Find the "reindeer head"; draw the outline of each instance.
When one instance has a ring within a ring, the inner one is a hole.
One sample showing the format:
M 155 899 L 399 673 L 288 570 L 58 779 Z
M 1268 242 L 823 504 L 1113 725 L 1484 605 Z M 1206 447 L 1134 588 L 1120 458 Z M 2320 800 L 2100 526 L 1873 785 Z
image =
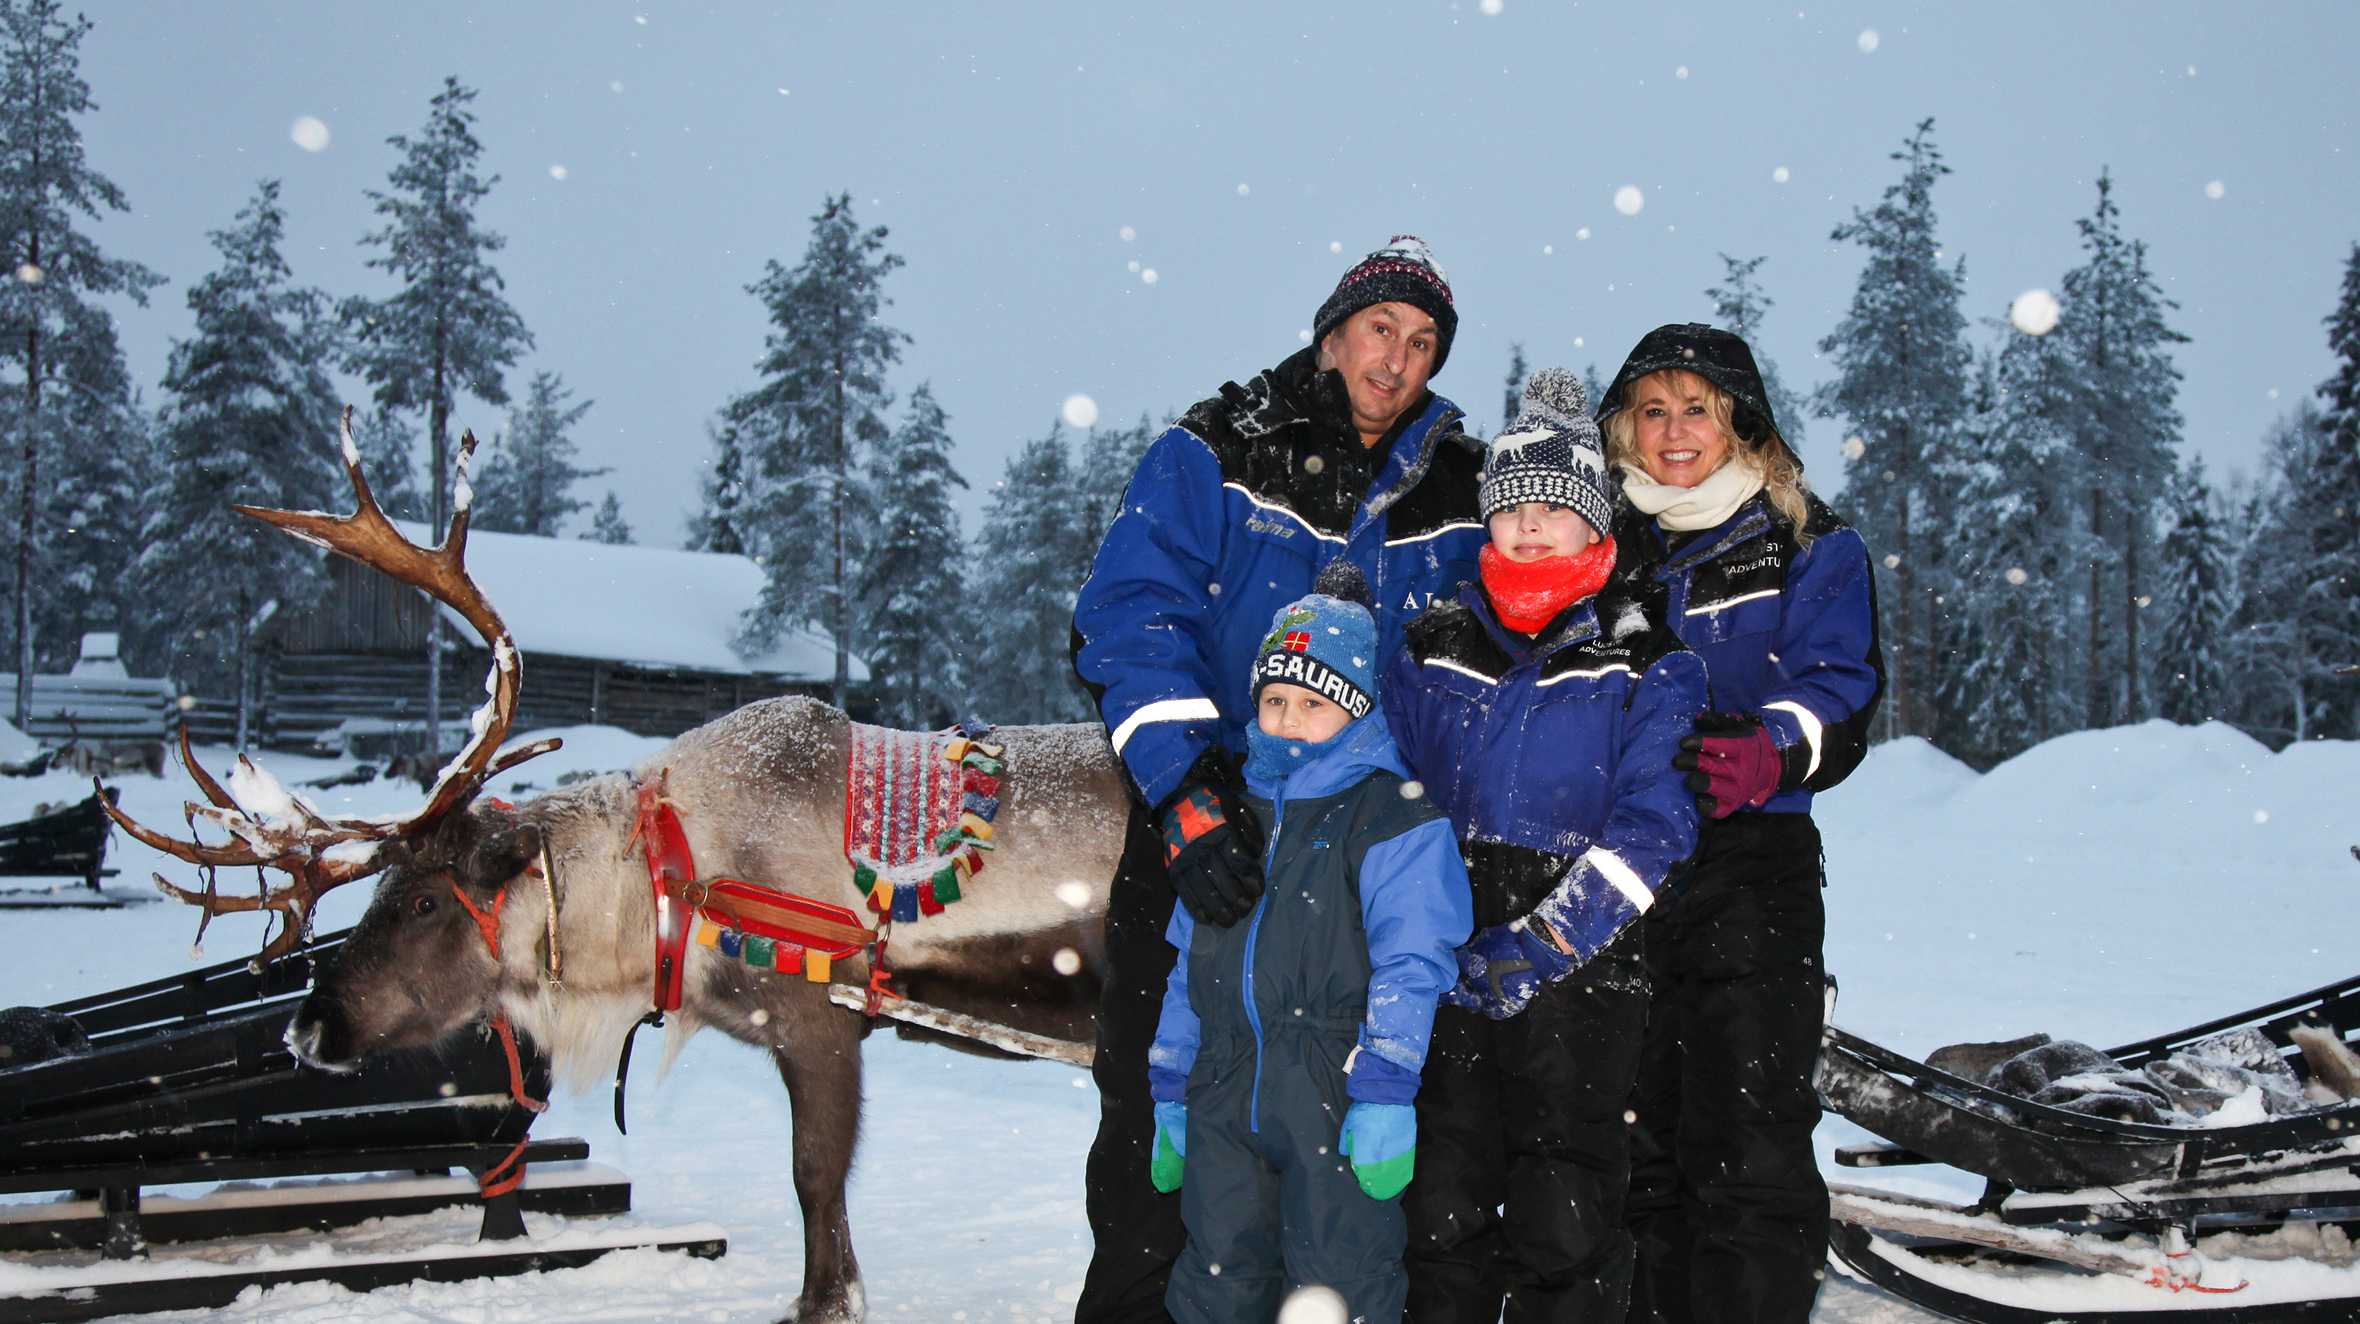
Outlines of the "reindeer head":
M 497 1012 L 502 982 L 501 952 L 512 944 L 530 944 L 540 936 L 538 924 L 501 926 L 500 918 L 511 893 L 539 894 L 540 829 L 511 808 L 479 799 L 442 819 L 423 835 L 390 842 L 379 856 L 383 869 L 367 912 L 325 968 L 290 1024 L 286 1040 L 302 1061 L 332 1070 L 349 1070 L 370 1053 L 426 1046 L 479 1017 Z
M 460 440 L 454 513 L 448 535 L 438 548 L 421 548 L 400 534 L 376 503 L 361 471 L 348 408 L 341 419 L 342 458 L 358 504 L 351 515 L 235 507 L 240 512 L 413 585 L 469 621 L 493 655 L 485 703 L 473 717 L 473 736 L 430 787 L 425 805 L 406 815 L 380 818 L 329 818 L 242 755 L 226 789 L 195 761 L 184 726 L 181 734 L 181 757 L 207 802 L 185 805 L 190 837 L 183 841 L 146 828 L 100 798 L 113 820 L 145 845 L 207 869 L 202 891 L 154 879 L 164 893 L 204 909 L 198 935 L 213 915 L 261 910 L 279 911 L 285 922 L 253 962 L 257 968 L 297 946 L 307 936 L 319 898 L 329 889 L 389 869 L 394 870 L 349 945 L 344 965 L 373 958 L 353 951 L 367 936 L 392 948 L 387 960 L 409 960 L 411 933 L 440 934 L 456 912 L 461 931 L 483 945 L 461 899 L 489 899 L 498 886 L 471 893 L 531 830 L 509 821 L 503 833 L 483 827 L 490 809 L 457 813 L 493 774 L 559 746 L 557 739 L 543 740 L 503 752 L 498 748 L 511 727 L 521 686 L 521 661 L 505 623 L 463 568 L 471 495 L 466 473 L 476 444 L 471 431 Z M 283 872 L 292 881 L 256 896 L 222 896 L 212 870 L 225 864 L 263 866 Z M 399 1043 L 420 1042 L 412 1037 L 429 1020 L 441 1020 L 440 1034 L 478 1013 L 487 1002 L 482 995 L 425 1018 L 405 1015 L 371 1018 L 371 1025 L 400 1026 Z M 437 944 L 432 964 L 441 975 L 470 968 Z M 228 835 L 226 842 L 199 840 L 198 822 L 209 823 Z M 391 1041 L 395 1030 L 383 1029 L 367 1042 Z

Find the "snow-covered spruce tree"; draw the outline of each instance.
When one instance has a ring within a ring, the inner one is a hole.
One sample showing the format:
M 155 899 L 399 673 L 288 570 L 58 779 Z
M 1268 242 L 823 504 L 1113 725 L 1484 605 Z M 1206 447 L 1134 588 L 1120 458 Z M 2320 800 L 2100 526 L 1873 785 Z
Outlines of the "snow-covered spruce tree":
M 2147 267 L 2145 244 L 2123 235 L 2109 175 L 2101 171 L 2094 213 L 2077 221 L 2086 260 L 2061 280 L 2064 314 L 2057 331 L 2076 359 L 2083 397 L 2073 412 L 2076 457 L 2083 473 L 2092 550 L 2087 572 L 2086 724 L 2093 727 L 2149 716 L 2141 612 L 2151 600 L 2156 508 L 2171 483 L 2182 422 L 2175 402 L 2180 374 L 2171 358 L 2171 346 L 2187 340 L 2164 320 L 2175 307 Z M 2120 629 L 2110 631 L 2106 618 L 2119 612 Z
M 2321 499 L 2315 503 L 2317 522 L 2305 544 L 2308 554 L 2302 566 L 2311 654 L 2338 668 L 2360 666 L 2360 244 L 2355 244 L 2347 261 L 2339 301 L 2325 321 L 2337 368 L 2319 388 L 2325 437 L 2319 470 L 2307 480 Z M 2360 678 L 2346 676 L 2339 691 L 2341 701 L 2321 704 L 2319 734 L 2345 739 L 2360 738 Z
M 477 461 L 474 480 L 473 526 L 482 529 L 556 538 L 571 515 L 590 508 L 589 503 L 572 495 L 578 481 L 612 472 L 608 467 L 586 468 L 576 463 L 577 449 L 568 432 L 591 409 L 593 401 L 574 402 L 558 373 L 536 372 L 521 403 L 511 411 L 507 433 Z
M 1089 699 L 1067 664 L 1073 607 L 1097 541 L 1082 537 L 1089 526 L 1062 425 L 1054 425 L 1045 437 L 1026 442 L 993 489 L 977 542 L 977 602 L 982 612 L 971 657 L 972 682 L 981 714 L 999 723 L 1081 721 L 1093 715 Z
M 790 271 L 771 259 L 761 280 L 748 287 L 770 314 L 758 386 L 730 401 L 722 413 L 745 449 L 753 490 L 745 523 L 758 528 L 748 550 L 765 569 L 765 588 L 740 629 L 742 647 L 767 648 L 790 626 L 813 626 L 834 640 L 833 703 L 844 706 L 849 683 L 852 590 L 859 578 L 870 507 L 863 477 L 868 451 L 890 435 L 885 413 L 892 403 L 884 378 L 908 337 L 879 319 L 887 303 L 882 281 L 903 262 L 886 248 L 886 228 L 860 229 L 848 193 L 829 198 L 813 225 L 802 261 Z
M 1502 431 L 1516 418 L 1529 365 L 1521 342 L 1512 342 L 1510 361 L 1504 385 L 1503 410 L 1500 425 Z
M 2161 635 L 2156 644 L 2153 664 L 2161 715 L 2178 723 L 2195 724 L 2222 716 L 2228 686 L 2222 644 L 2234 620 L 2232 549 L 2220 525 L 2202 456 L 2192 456 L 2176 475 L 2171 495 L 2171 531 L 2163 541 L 2158 569 Z
M 1092 429 L 1080 442 L 1079 466 L 1086 530 L 1077 538 L 1089 548 L 1081 568 L 1086 575 L 1089 559 L 1118 512 L 1130 480 L 1150 444 L 1161 431 L 1144 412 L 1131 427 L 1104 430 Z
M 9 442 L 18 458 L 12 486 L 17 502 L 15 608 L 10 626 L 17 683 L 12 716 L 21 726 L 26 720 L 38 638 L 52 663 L 71 655 L 79 640 L 40 629 L 36 610 L 54 604 L 78 611 L 67 587 L 40 573 L 85 560 L 76 549 L 53 546 L 41 499 L 57 487 L 44 462 L 106 438 L 142 435 L 105 295 L 126 295 L 140 305 L 163 277 L 137 262 L 106 256 L 82 226 L 130 207 L 122 190 L 88 163 L 76 119 L 97 108 L 79 71 L 79 44 L 93 25 L 83 16 L 67 20 L 54 0 L 0 0 L 0 245 L 0 393 L 11 398 Z
M 234 514 L 231 503 L 300 510 L 331 509 L 342 485 L 336 458 L 337 399 L 315 334 L 327 301 L 318 290 L 297 286 L 281 252 L 285 221 L 277 180 L 264 180 L 229 228 L 211 233 L 221 264 L 187 291 L 196 333 L 172 350 L 163 386 L 162 457 L 135 570 L 145 616 L 141 652 L 167 652 L 171 671 L 184 682 L 227 682 L 236 699 L 236 742 L 248 747 L 254 686 L 254 630 L 271 612 L 307 607 L 326 586 L 325 560 L 317 550 Z
M 399 280 L 402 289 L 383 300 L 349 299 L 341 310 L 351 339 L 350 368 L 371 382 L 381 408 L 425 410 L 429 444 L 428 524 L 437 541 L 447 527 L 451 489 L 449 420 L 461 391 L 494 406 L 508 403 L 504 372 L 534 342 L 522 319 L 505 298 L 503 280 L 491 261 L 506 239 L 476 223 L 475 211 L 499 179 L 477 173 L 482 148 L 474 135 L 473 92 L 448 76 L 418 137 L 395 135 L 387 140 L 402 157 L 389 176 L 390 190 L 367 192 L 384 224 L 361 241 L 378 251 L 366 264 Z M 427 683 L 428 749 L 440 745 L 442 613 L 428 615 Z
M 396 411 L 381 407 L 370 413 L 355 415 L 353 426 L 355 444 L 360 454 L 363 473 L 379 506 L 393 519 L 424 523 L 430 512 L 418 463 L 416 437 L 410 424 Z
M 1889 691 L 1884 706 L 1888 734 L 1940 735 L 1932 729 L 1926 693 L 1932 689 L 1930 634 L 1933 588 L 1919 569 L 1918 558 L 1937 549 L 1941 537 L 1930 521 L 1950 500 L 1933 486 L 1928 461 L 1961 424 L 1971 363 L 1960 304 L 1964 260 L 1946 266 L 1937 236 L 1932 187 L 1948 170 L 1933 142 L 1931 118 L 1921 121 L 1894 158 L 1904 164 L 1903 174 L 1873 209 L 1860 210 L 1832 231 L 1833 240 L 1858 244 L 1867 257 L 1846 315 L 1820 345 L 1836 372 L 1812 397 L 1818 413 L 1844 418 L 1863 443 L 1856 456 L 1847 447 L 1845 515 L 1860 529 L 1877 568 Z
M 876 516 L 857 594 L 863 657 L 868 666 L 878 721 L 891 725 L 932 729 L 954 721 L 966 692 L 966 646 L 976 627 L 991 624 L 967 619 L 967 559 L 952 492 L 969 486 L 951 461 L 954 445 L 944 412 L 926 384 L 912 391 L 902 423 L 871 454 L 867 480 L 874 494 Z
M 745 479 L 745 457 L 735 424 L 707 422 L 707 438 L 713 454 L 701 479 L 702 505 L 688 520 L 686 545 L 689 550 L 738 555 L 751 553 L 746 530 L 742 527 L 747 490 Z
M 633 531 L 623 515 L 617 494 L 610 488 L 594 514 L 590 529 L 581 536 L 584 540 L 610 545 L 628 545 L 634 542 Z
M 1724 253 L 1718 255 L 1725 266 L 1723 282 L 1705 291 L 1714 302 L 1714 323 L 1747 340 L 1763 376 L 1768 402 L 1782 436 L 1799 454 L 1804 440 L 1806 412 L 1803 402 L 1789 391 L 1758 337 L 1762 320 L 1775 304 L 1755 281 L 1755 273 L 1766 260 L 1763 255 L 1741 260 Z

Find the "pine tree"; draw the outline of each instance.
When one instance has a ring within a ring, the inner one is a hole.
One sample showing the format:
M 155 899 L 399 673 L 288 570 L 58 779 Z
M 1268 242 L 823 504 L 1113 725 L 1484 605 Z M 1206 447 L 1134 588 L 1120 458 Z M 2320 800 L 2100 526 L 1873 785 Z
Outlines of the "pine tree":
M 2317 477 L 2329 434 L 2323 412 L 2307 399 L 2273 422 L 2265 433 L 2262 450 L 2268 461 L 2237 508 L 2234 543 L 2237 608 L 2228 650 L 2232 680 L 2227 709 L 2240 728 L 2274 746 L 2310 738 L 2316 732 L 2321 696 L 2335 681 L 2313 649 L 2318 636 L 2304 619 L 2309 582 L 2300 563 L 2308 520 L 2306 491 Z
M 1519 414 L 1522 391 L 1528 372 L 1528 362 L 1521 342 L 1512 342 L 1510 363 L 1505 381 L 1503 410 L 1499 430 L 1503 433 Z
M 1755 273 L 1767 259 L 1763 255 L 1741 260 L 1724 253 L 1718 255 L 1725 266 L 1723 284 L 1707 288 L 1706 295 L 1714 301 L 1716 324 L 1746 340 L 1763 377 L 1766 396 L 1781 436 L 1799 453 L 1803 443 L 1806 411 L 1803 403 L 1785 387 L 1774 361 L 1766 354 L 1759 337 L 1761 321 L 1774 304 L 1754 280 Z
M 2347 261 L 2338 304 L 2325 320 L 2337 368 L 2318 389 L 2325 440 L 2311 485 L 2324 499 L 2317 503 L 2317 521 L 2303 545 L 2308 553 L 2298 570 L 2303 578 L 2311 652 L 2341 668 L 2360 666 L 2360 244 L 2355 244 Z M 2321 733 L 2345 739 L 2360 738 L 2360 678 L 2346 674 L 2340 689 L 2341 703 L 2322 704 Z
M 392 275 L 403 288 L 385 300 L 349 299 L 343 309 L 353 341 L 351 368 L 373 384 L 378 405 L 390 409 L 422 408 L 427 416 L 429 530 L 438 541 L 447 526 L 451 490 L 449 421 L 461 391 L 494 406 L 508 403 L 504 373 L 534 341 L 519 315 L 505 298 L 503 281 L 491 261 L 506 239 L 476 223 L 475 211 L 499 179 L 477 174 L 482 147 L 473 134 L 472 91 L 448 76 L 419 137 L 395 135 L 387 140 L 402 156 L 389 178 L 391 191 L 367 193 L 385 226 L 364 236 L 363 244 L 380 250 L 367 264 Z M 442 614 L 429 614 L 427 655 L 428 749 L 439 747 Z
M 555 538 L 570 516 L 591 506 L 571 493 L 580 480 L 609 473 L 610 467 L 586 468 L 576 464 L 577 448 L 567 433 L 591 409 L 593 401 L 571 402 L 571 391 L 554 372 L 539 372 L 532 378 L 523 403 L 511 412 L 508 431 L 486 461 L 479 462 L 473 482 L 473 528 Z
M 1088 697 L 1064 659 L 1069 642 L 1073 607 L 1096 544 L 1081 537 L 1090 522 L 1079 508 L 1078 488 L 1062 426 L 1053 425 L 1047 436 L 1025 443 L 994 488 L 977 544 L 980 582 L 976 594 L 986 623 L 973 656 L 973 686 L 983 711 L 1002 722 L 1086 721 L 1093 715 Z
M 2159 682 L 2161 715 L 2173 721 L 2190 725 L 2222 717 L 2228 686 L 2221 644 L 2236 615 L 2231 582 L 2231 547 L 2216 518 L 2213 495 L 2200 454 L 2177 473 L 2172 492 L 2172 527 L 2159 564 L 2162 635 L 2157 644 L 2154 669 Z
M 1847 446 L 1845 506 L 1878 566 L 1889 691 L 1884 707 L 1891 734 L 1941 735 L 1932 727 L 1927 699 L 1935 687 L 1931 623 L 1933 588 L 1918 561 L 1939 549 L 1942 539 L 1930 519 L 1947 501 L 1929 464 L 1962 423 L 1971 362 L 1959 300 L 1965 264 L 1944 266 L 1932 200 L 1933 186 L 1948 170 L 1933 142 L 1931 118 L 1921 121 L 1894 159 L 1904 164 L 1903 178 L 1887 189 L 1878 205 L 1835 227 L 1831 238 L 1860 245 L 1868 256 L 1844 320 L 1819 346 L 1832 360 L 1837 374 L 1813 396 L 1820 413 L 1844 417 L 1863 444 L 1855 456 Z
M 1118 513 L 1132 475 L 1160 430 L 1144 412 L 1130 428 L 1089 431 L 1083 443 L 1080 463 L 1085 530 L 1080 536 L 1093 550 Z
M 326 585 L 326 566 L 317 550 L 234 514 L 231 503 L 297 510 L 330 508 L 340 472 L 335 464 L 336 393 L 314 338 L 327 302 L 319 291 L 296 286 L 281 252 L 285 222 L 277 180 L 264 180 L 230 228 L 211 233 L 222 265 L 187 291 L 197 333 L 174 347 L 163 385 L 171 397 L 161 422 L 164 457 L 136 568 L 151 633 L 177 651 L 175 672 L 184 678 L 225 673 L 234 681 L 237 744 L 248 745 L 254 685 L 252 630 L 267 613 L 309 605 Z
M 859 616 L 878 721 L 892 725 L 935 729 L 955 719 L 966 685 L 964 673 L 966 637 L 960 625 L 968 603 L 966 556 L 952 491 L 969 486 L 952 461 L 954 446 L 945 414 L 927 384 L 912 392 L 903 421 L 871 455 L 867 481 L 875 495 L 876 515 L 870 550 L 858 588 Z
M 701 480 L 702 506 L 688 521 L 686 547 L 691 550 L 734 555 L 749 554 L 751 549 L 746 530 L 742 526 L 748 493 L 745 477 L 745 456 L 735 424 L 707 422 L 706 432 L 713 455 Z
M 770 260 L 763 278 L 747 289 L 764 303 L 772 326 L 759 365 L 762 384 L 731 401 L 723 412 L 745 446 L 756 488 L 750 521 L 761 529 L 750 550 L 766 572 L 764 591 L 743 625 L 740 641 L 749 651 L 767 647 L 792 625 L 812 626 L 832 637 L 836 657 L 831 700 L 841 708 L 848 690 L 851 592 L 860 576 L 869 499 L 862 478 L 869 451 L 890 435 L 883 413 L 892 402 L 884 380 L 908 336 L 878 320 L 887 302 L 882 281 L 903 262 L 885 247 L 886 228 L 860 229 L 848 193 L 830 198 L 814 224 L 802 262 L 791 271 Z
M 415 434 L 397 411 L 381 408 L 367 415 L 356 415 L 353 425 L 355 444 L 361 456 L 362 471 L 379 506 L 393 519 L 425 524 L 430 510 L 418 464 Z
M 44 460 L 104 440 L 142 435 L 111 316 L 99 299 L 119 293 L 142 305 L 162 277 L 139 263 L 105 256 L 81 225 L 130 208 L 122 189 L 87 163 L 77 118 L 97 109 L 79 69 L 79 45 L 93 25 L 84 16 L 66 20 L 54 0 L 0 0 L 0 232 L 6 243 L 0 274 L 0 340 L 13 381 L 0 381 L 0 392 L 11 398 L 11 435 L 19 461 L 14 483 L 18 514 L 13 634 L 17 675 L 14 716 L 20 726 L 27 722 L 35 653 L 37 599 L 65 599 L 72 590 L 38 573 L 39 567 L 88 563 L 74 547 L 53 547 L 41 500 L 59 485 L 43 478 Z
M 2147 716 L 2140 628 L 2143 608 L 2153 598 L 2146 571 L 2154 559 L 2154 505 L 2172 478 L 2181 423 L 2175 400 L 2180 374 L 2170 359 L 2170 346 L 2187 340 L 2165 322 L 2166 311 L 2175 308 L 2146 267 L 2145 244 L 2124 237 L 2108 174 L 2100 172 L 2097 208 L 2077 223 L 2086 257 L 2062 282 L 2063 317 L 2057 332 L 2077 360 L 2083 398 L 2074 406 L 2075 457 L 2086 478 L 2087 523 L 2095 553 L 2087 563 L 2087 724 L 2094 727 Z M 2120 611 L 2120 634 L 2107 632 L 2108 604 Z
M 584 540 L 611 545 L 628 545 L 634 542 L 633 532 L 623 515 L 617 494 L 610 488 L 594 514 L 591 528 L 581 536 Z

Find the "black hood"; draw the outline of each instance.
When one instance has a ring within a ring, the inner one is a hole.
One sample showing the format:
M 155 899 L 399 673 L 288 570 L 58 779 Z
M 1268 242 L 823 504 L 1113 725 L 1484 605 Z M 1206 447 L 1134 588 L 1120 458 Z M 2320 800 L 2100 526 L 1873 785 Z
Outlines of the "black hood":
M 1633 350 L 1604 393 L 1595 414 L 1601 424 L 1626 406 L 1625 394 L 1632 383 L 1658 372 L 1677 369 L 1695 373 L 1731 397 L 1735 404 L 1732 423 L 1741 441 L 1759 447 L 1777 427 L 1761 374 L 1747 343 L 1734 333 L 1701 323 L 1667 324 L 1648 333 Z

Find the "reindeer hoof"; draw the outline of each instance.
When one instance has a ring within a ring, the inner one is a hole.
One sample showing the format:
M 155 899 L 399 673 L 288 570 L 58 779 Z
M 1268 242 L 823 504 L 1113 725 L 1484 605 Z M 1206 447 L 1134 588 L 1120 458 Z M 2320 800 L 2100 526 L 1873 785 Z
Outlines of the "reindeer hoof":
M 823 1293 L 819 1298 L 801 1297 L 780 1324 L 863 1324 L 866 1318 L 865 1292 L 860 1282 L 846 1284 L 841 1290 Z

